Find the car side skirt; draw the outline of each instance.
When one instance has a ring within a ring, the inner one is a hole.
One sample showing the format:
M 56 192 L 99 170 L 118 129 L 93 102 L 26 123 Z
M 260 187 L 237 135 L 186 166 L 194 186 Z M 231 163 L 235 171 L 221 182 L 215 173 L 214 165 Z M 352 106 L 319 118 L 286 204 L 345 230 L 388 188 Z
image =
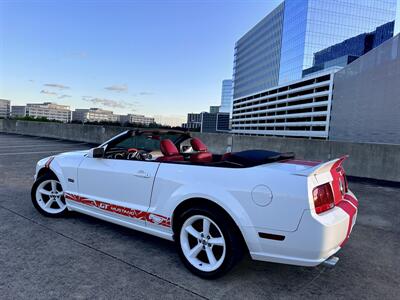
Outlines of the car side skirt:
M 173 241 L 173 234 L 169 232 L 158 230 L 154 228 L 146 227 L 144 222 L 143 225 L 126 221 L 122 219 L 117 216 L 107 215 L 99 211 L 95 211 L 89 207 L 89 208 L 85 207 L 82 205 L 69 202 L 68 207 L 69 210 L 78 212 L 106 221 L 119 225 L 132 229 L 149 234 L 168 240 Z

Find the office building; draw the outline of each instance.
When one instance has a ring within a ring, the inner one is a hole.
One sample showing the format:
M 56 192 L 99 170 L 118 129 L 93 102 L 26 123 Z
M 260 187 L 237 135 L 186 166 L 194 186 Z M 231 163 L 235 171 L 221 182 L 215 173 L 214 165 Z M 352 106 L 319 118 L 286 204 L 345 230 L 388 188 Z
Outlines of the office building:
M 279 65 L 280 61 L 282 33 L 284 9 L 285 5 L 282 3 L 263 19 L 241 38 L 235 43 L 233 77 L 234 98 L 236 98 L 277 85 L 279 80 Z
M 72 116 L 72 120 L 84 123 L 89 122 L 119 122 L 119 115 L 114 115 L 112 111 L 98 108 L 92 108 L 88 109 L 77 109 L 73 112 Z
M 303 76 L 335 66 L 343 67 L 354 61 L 354 60 L 375 48 L 393 36 L 394 28 L 394 21 L 383 24 L 378 27 L 372 32 L 361 34 L 338 43 L 315 53 L 314 54 L 314 62 L 312 67 L 307 69 L 303 70 Z
M 400 144 L 400 36 L 397 35 L 361 57 L 335 74 L 329 135 L 329 140 L 374 143 Z
M 10 100 L 0 99 L 0 118 L 9 118 L 10 116 Z
M 234 100 L 255 93 L 302 78 L 303 71 L 313 66 L 314 54 L 330 46 L 357 35 L 372 31 L 379 26 L 395 19 L 396 11 L 396 0 L 383 0 L 379 1 L 369 0 L 362 1 L 358 0 L 286 0 L 276 8 L 241 38 L 235 44 L 233 78 Z
M 189 113 L 187 116 L 187 122 L 183 124 L 182 125 L 183 128 L 191 130 L 192 129 L 200 129 L 201 125 L 201 113 Z
M 214 114 L 220 112 L 220 106 L 210 106 L 209 112 L 212 114 Z
M 143 115 L 131 114 L 129 114 L 125 116 L 123 115 L 120 116 L 120 121 L 123 125 L 125 123 L 138 124 L 145 125 L 147 126 L 155 123 L 155 119 L 152 117 L 147 117 Z
M 210 113 L 205 112 L 201 113 L 201 132 L 212 133 L 225 132 L 229 132 L 229 124 L 230 114 L 228 113 Z
M 248 135 L 265 135 L 316 138 L 324 139 L 328 138 L 330 108 L 332 96 L 333 84 L 333 77 L 336 70 L 330 70 L 330 71 L 264 90 L 241 98 L 235 99 L 233 103 L 232 124 L 232 132 L 237 134 Z
M 222 84 L 221 99 L 221 103 L 220 107 L 219 112 L 222 112 L 231 113 L 232 109 L 233 92 L 232 85 L 232 80 L 230 79 L 225 79 L 227 80 L 223 80 Z
M 26 106 L 11 106 L 11 116 L 14 117 L 25 117 L 26 115 Z
M 55 103 L 47 102 L 41 103 L 43 104 L 31 103 L 26 105 L 26 114 L 31 117 L 38 118 L 45 118 L 49 120 L 53 120 L 60 121 L 66 123 L 71 121 L 71 111 L 69 106 L 65 105 L 60 105 Z

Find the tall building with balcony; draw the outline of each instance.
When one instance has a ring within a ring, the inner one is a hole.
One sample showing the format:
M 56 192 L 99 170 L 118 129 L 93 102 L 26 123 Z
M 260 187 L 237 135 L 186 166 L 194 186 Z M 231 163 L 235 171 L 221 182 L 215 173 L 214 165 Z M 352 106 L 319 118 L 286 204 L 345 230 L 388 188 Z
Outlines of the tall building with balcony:
M 232 91 L 233 93 L 232 86 L 232 80 L 230 79 L 225 79 L 227 80 L 223 80 L 222 84 L 221 99 L 221 103 L 220 107 L 219 112 L 231 113 L 232 109 L 232 104 L 233 96 Z
M 0 118 L 9 118 L 10 116 L 10 100 L 0 99 Z
M 32 117 L 37 118 L 41 118 L 41 117 L 45 118 L 49 120 L 54 120 L 66 123 L 71 121 L 71 111 L 69 106 L 65 105 L 61 105 L 54 103 L 49 102 L 45 102 L 40 104 L 35 103 L 31 103 L 26 105 L 26 115 Z
M 394 20 L 396 15 L 396 0 L 340 0 L 285 0 L 241 38 L 237 42 L 235 46 L 233 78 L 234 99 L 248 95 L 302 78 L 303 70 L 313 66 L 314 53 L 354 36 L 375 30 L 378 26 Z
M 77 109 L 73 112 L 72 116 L 72 120 L 84 123 L 87 122 L 103 122 L 101 121 L 110 122 L 119 122 L 120 120 L 120 116 L 118 115 L 113 114 L 113 112 L 109 110 L 106 110 L 98 108 L 91 108 L 89 109 Z

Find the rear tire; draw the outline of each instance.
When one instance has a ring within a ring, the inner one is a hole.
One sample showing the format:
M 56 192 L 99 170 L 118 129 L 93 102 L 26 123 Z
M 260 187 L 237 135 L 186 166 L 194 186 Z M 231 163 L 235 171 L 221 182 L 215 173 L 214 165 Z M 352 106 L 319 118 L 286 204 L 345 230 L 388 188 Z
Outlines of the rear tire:
M 234 230 L 235 226 L 230 218 L 224 213 L 218 210 L 205 207 L 199 207 L 195 208 L 191 208 L 183 212 L 177 219 L 175 236 L 175 240 L 179 255 L 185 265 L 193 274 L 206 279 L 213 279 L 221 276 L 228 272 L 243 256 L 243 245 L 238 233 Z
M 63 189 L 57 177 L 51 173 L 47 173 L 42 176 L 38 178 L 32 186 L 31 195 L 32 202 L 35 208 L 43 215 L 49 217 L 60 217 L 66 215 L 68 211 L 66 206 Z

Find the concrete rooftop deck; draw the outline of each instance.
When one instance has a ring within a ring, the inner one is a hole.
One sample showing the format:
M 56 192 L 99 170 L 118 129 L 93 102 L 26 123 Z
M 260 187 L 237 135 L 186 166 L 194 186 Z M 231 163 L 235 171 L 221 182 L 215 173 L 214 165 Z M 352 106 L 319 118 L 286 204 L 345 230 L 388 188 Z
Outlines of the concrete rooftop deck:
M 58 140 L 0 133 L 0 297 L 4 299 L 17 298 L 137 298 L 178 299 L 197 298 L 218 299 L 315 298 L 345 298 L 360 299 L 371 298 L 392 299 L 397 298 L 400 292 L 400 251 L 400 189 L 363 182 L 350 182 L 350 187 L 360 200 L 358 220 L 349 242 L 338 254 L 340 261 L 333 269 L 322 266 L 307 268 L 259 262 L 246 258 L 226 276 L 214 281 L 205 281 L 190 274 L 180 262 L 173 243 L 79 214 L 73 214 L 66 218 L 56 219 L 46 218 L 39 214 L 31 204 L 30 193 L 36 161 L 43 157 L 66 151 L 86 149 L 92 145 Z

